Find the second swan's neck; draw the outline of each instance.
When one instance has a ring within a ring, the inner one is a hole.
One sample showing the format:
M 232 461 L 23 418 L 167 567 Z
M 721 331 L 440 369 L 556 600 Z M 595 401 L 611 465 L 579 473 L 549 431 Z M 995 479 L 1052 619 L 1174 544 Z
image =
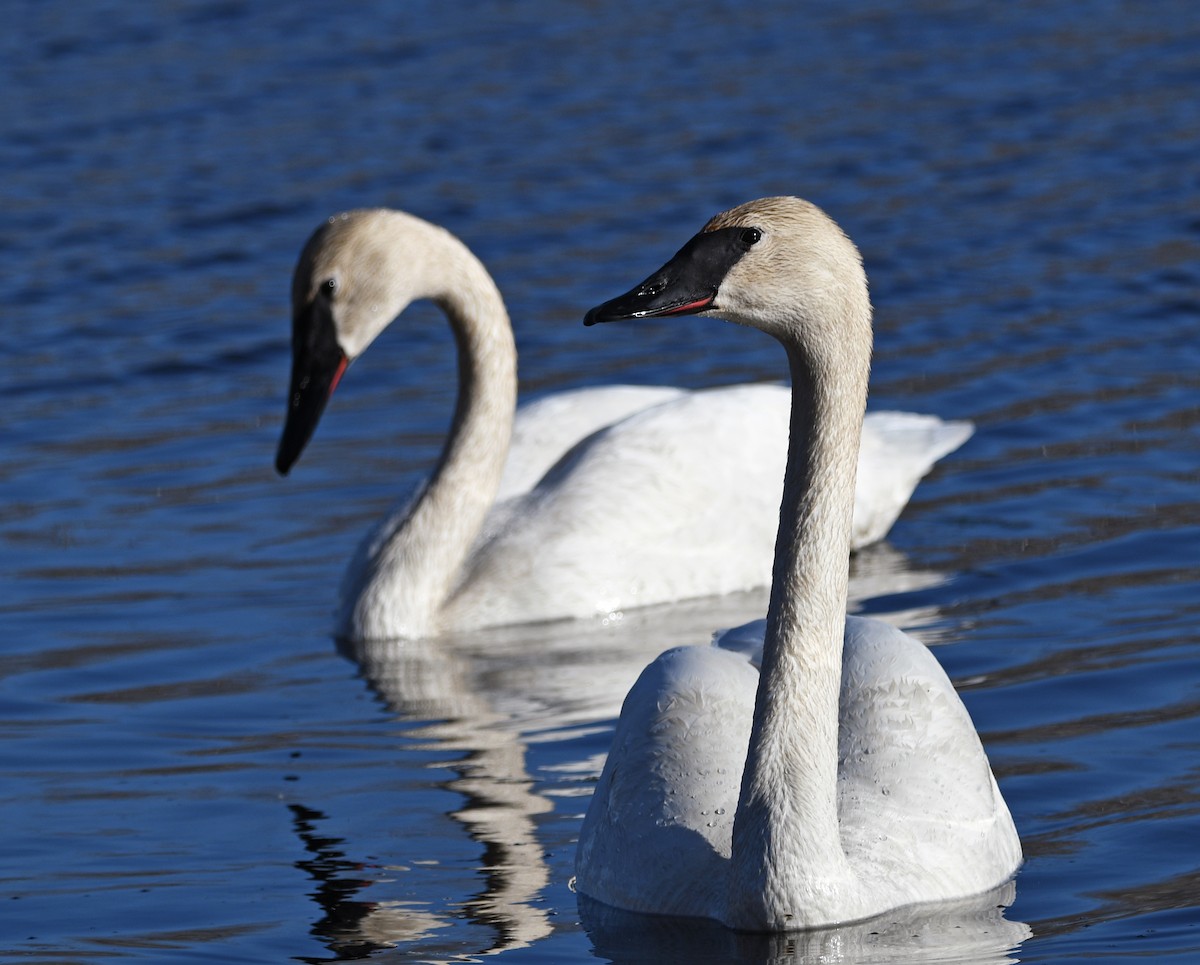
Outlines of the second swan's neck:
M 854 487 L 870 353 L 869 304 L 864 328 L 854 325 L 848 342 L 863 334 L 867 346 L 817 358 L 797 346 L 788 346 L 793 395 L 789 447 L 762 663 L 749 749 L 733 834 L 728 923 L 737 927 L 785 929 L 804 927 L 807 914 L 833 903 L 842 908 L 855 883 L 841 846 L 837 812 L 838 712 Z
M 498 491 L 510 443 L 517 392 L 516 351 L 512 330 L 500 293 L 481 263 L 453 237 L 436 229 L 423 260 L 427 287 L 416 296 L 432 298 L 443 310 L 455 335 L 458 357 L 458 394 L 450 432 L 433 474 L 405 517 L 391 520 L 375 538 L 364 562 L 366 570 L 356 581 L 366 584 L 356 601 L 354 588 L 348 586 L 342 622 L 344 631 L 354 637 L 425 636 L 438 632 L 440 611 L 456 587 L 464 565 Z

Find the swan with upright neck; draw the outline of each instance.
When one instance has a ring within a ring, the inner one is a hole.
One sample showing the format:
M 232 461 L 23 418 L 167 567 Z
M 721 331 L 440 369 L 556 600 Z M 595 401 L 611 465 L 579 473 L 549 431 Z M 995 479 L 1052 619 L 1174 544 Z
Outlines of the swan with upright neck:
M 676 648 L 650 663 L 625 699 L 608 758 L 581 828 L 576 865 L 576 889 L 600 902 L 633 911 L 711 918 L 739 930 L 786 931 L 857 921 L 904 906 L 975 896 L 1009 879 L 1021 861 L 1020 841 L 970 718 L 941 666 L 921 643 L 882 622 L 845 616 L 857 455 L 864 414 L 872 343 L 869 291 L 857 248 L 822 211 L 797 198 L 766 198 L 717 215 L 670 262 L 635 289 L 588 312 L 586 323 L 699 313 L 762 329 L 784 344 L 792 377 L 792 411 L 766 625 L 730 633 L 723 646 Z
M 375 208 L 336 215 L 316 230 L 301 253 L 293 278 L 293 357 L 287 415 L 275 465 L 285 475 L 300 456 L 347 366 L 414 300 L 431 299 L 443 309 L 456 339 L 460 382 L 452 426 L 436 468 L 414 498 L 389 513 L 359 545 L 344 578 L 337 635 L 354 640 L 422 637 L 498 625 L 610 614 L 633 607 L 761 587 L 768 583 L 789 409 L 788 389 L 774 385 L 747 385 L 694 392 L 668 387 L 608 386 L 556 393 L 514 411 L 517 389 L 514 335 L 500 294 L 481 262 L 451 233 L 403 212 Z M 906 413 L 875 413 L 863 437 L 864 480 L 855 511 L 855 547 L 883 538 L 924 473 L 971 434 L 971 424 Z

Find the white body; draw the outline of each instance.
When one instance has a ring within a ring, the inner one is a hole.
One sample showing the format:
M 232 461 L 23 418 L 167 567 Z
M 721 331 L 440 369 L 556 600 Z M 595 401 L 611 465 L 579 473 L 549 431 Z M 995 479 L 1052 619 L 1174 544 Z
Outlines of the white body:
M 839 839 L 854 885 L 830 889 L 825 907 L 811 901 L 778 925 L 783 930 L 854 921 L 909 904 L 955 899 L 986 891 L 1010 877 L 1022 857 L 1017 833 L 966 709 L 936 659 L 922 643 L 881 621 L 847 616 L 839 695 L 836 800 Z M 665 652 L 645 669 L 626 698 L 608 760 L 579 834 L 577 890 L 610 905 L 634 911 L 716 919 L 732 925 L 730 903 L 732 835 L 754 712 L 764 620 L 721 634 L 714 645 L 681 647 Z M 818 857 L 798 854 L 801 864 Z

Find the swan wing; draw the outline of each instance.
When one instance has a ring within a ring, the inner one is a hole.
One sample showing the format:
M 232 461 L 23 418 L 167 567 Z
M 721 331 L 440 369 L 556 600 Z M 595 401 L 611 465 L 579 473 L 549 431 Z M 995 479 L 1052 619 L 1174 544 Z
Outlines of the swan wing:
M 961 446 L 975 431 L 972 423 L 965 420 L 945 421 L 935 416 L 897 411 L 869 412 L 864 421 L 856 494 L 852 546 L 856 549 L 884 538 L 920 481 L 938 460 Z M 498 503 L 530 491 L 556 463 L 577 444 L 638 412 L 687 395 L 687 390 L 669 386 L 612 385 L 559 392 L 524 405 L 517 411 L 509 453 L 497 498 Z
M 689 393 L 642 411 L 594 435 L 575 447 L 528 493 L 495 507 L 448 608 L 453 625 L 465 627 L 612 613 L 632 607 L 754 588 L 769 583 L 786 445 L 789 397 L 785 387 L 762 385 Z
M 564 454 L 583 439 L 639 411 L 680 396 L 686 390 L 668 386 L 611 385 L 558 392 L 521 406 L 516 413 L 510 447 L 497 498 L 502 501 L 529 491 Z
M 581 828 L 576 864 L 576 887 L 582 893 L 610 905 L 631 910 L 675 915 L 717 917 L 724 904 L 732 828 L 749 738 L 758 673 L 741 655 L 709 646 L 685 646 L 668 651 L 649 664 L 626 696 L 607 761 Z
M 861 882 L 885 882 L 893 892 L 908 893 L 910 901 L 933 901 L 981 892 L 1009 878 L 1021 861 L 1020 843 L 1009 812 L 995 782 L 986 754 L 966 708 L 940 664 L 920 641 L 881 621 L 849 616 L 846 629 L 839 723 L 839 818 L 843 847 Z
M 891 528 L 919 482 L 939 459 L 961 446 L 974 432 L 973 423 L 964 420 L 946 421 L 931 415 L 891 411 L 872 411 L 864 417 L 858 466 L 852 532 L 852 548 L 856 549 L 882 539 Z
M 769 585 L 778 518 L 790 412 L 790 389 L 776 384 L 749 384 L 695 392 L 627 387 L 582 390 L 540 400 L 528 415 L 528 447 L 519 462 L 527 467 L 542 463 L 571 432 L 550 443 L 555 418 L 571 421 L 576 429 L 589 425 L 588 406 L 614 419 L 568 449 L 531 490 L 495 504 L 446 609 L 447 624 L 460 629 L 508 623 L 610 614 L 634 607 L 739 591 Z M 854 532 L 869 540 L 886 531 L 932 462 L 970 435 L 970 423 L 946 423 L 932 416 L 889 412 L 869 415 L 864 427 Z M 525 468 L 511 477 L 517 481 L 531 474 Z
M 960 696 L 933 653 L 917 639 L 880 620 L 851 616 L 846 619 L 839 711 L 838 811 L 842 844 L 859 881 L 909 895 L 907 902 L 934 901 L 981 892 L 1008 879 L 1021 861 L 1020 843 L 1011 816 L 996 784 L 984 748 Z M 759 620 L 715 634 L 715 645 L 757 666 L 761 660 L 765 621 Z
M 849 616 L 846 628 L 839 712 L 838 812 L 842 846 L 863 892 L 864 907 L 930 902 L 984 892 L 1009 878 L 1021 862 L 1020 842 L 968 713 L 939 663 L 920 641 L 880 621 Z M 604 903 L 632 910 L 723 919 L 732 829 L 752 719 L 764 620 L 717 633 L 716 646 L 675 648 L 650 663 L 626 698 L 608 759 L 582 827 L 576 869 L 579 890 Z

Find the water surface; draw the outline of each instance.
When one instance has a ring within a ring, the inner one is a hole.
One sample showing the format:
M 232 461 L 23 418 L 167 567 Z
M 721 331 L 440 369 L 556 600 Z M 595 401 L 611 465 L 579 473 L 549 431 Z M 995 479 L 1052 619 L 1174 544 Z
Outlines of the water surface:
M 1189 961 L 1200 956 L 1200 596 L 1200 403 L 1200 23 L 1190 3 L 1041 5 L 879 1 L 824 11 L 778 2 L 739 4 L 365 3 L 343 10 L 307 2 L 42 5 L 21 1 L 1 44 L 7 322 L 0 358 L 4 425 L 0 480 L 0 828 L 0 960 L 26 963 L 329 960 L 573 962 Z M 523 394 L 616 381 L 703 386 L 782 377 L 782 352 L 761 335 L 700 319 L 583 330 L 583 310 L 641 280 L 719 208 L 772 192 L 802 194 L 829 210 L 863 249 L 877 312 L 872 404 L 976 420 L 977 435 L 924 483 L 887 542 L 854 561 L 855 609 L 892 618 L 932 642 L 972 712 L 1024 841 L 1028 860 L 1011 891 L 939 914 L 805 936 L 754 940 L 701 923 L 646 920 L 580 904 L 568 888 L 575 838 L 626 687 L 655 652 L 762 611 L 761 594 L 626 615 L 619 625 L 516 628 L 438 642 L 339 650 L 329 634 L 340 570 L 363 530 L 430 468 L 449 420 L 456 378 L 452 339 L 434 308 L 419 305 L 352 370 L 295 473 L 282 481 L 271 470 L 288 372 L 288 277 L 303 239 L 330 212 L 365 204 L 403 207 L 457 232 L 496 274 L 517 327 Z

